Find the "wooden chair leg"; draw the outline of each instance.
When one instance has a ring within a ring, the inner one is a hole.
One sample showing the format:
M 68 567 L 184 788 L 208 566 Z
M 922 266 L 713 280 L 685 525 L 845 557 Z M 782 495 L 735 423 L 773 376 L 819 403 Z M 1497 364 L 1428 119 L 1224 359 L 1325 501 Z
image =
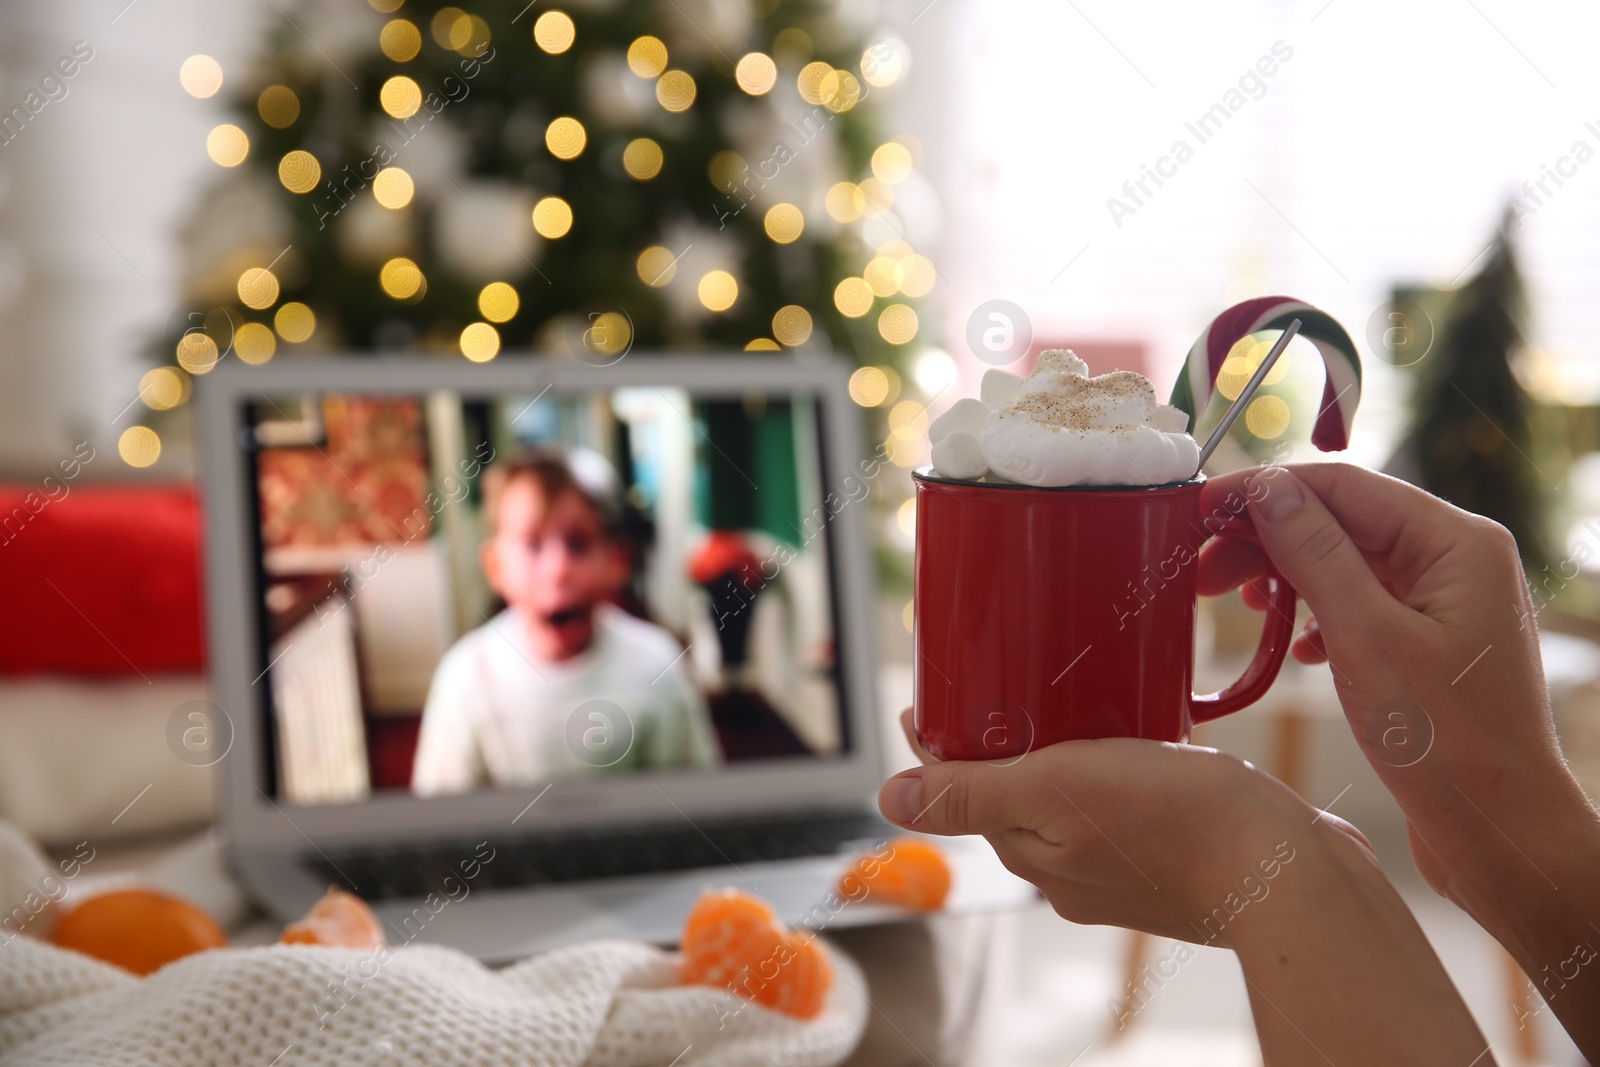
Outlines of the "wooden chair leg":
M 1124 981 L 1108 1041 L 1116 1041 L 1125 1035 L 1137 1015 L 1135 1006 L 1139 993 L 1139 983 L 1151 936 L 1143 931 L 1129 931 L 1130 937 L 1124 963 Z
M 1502 959 L 1502 976 L 1507 988 L 1509 1003 L 1518 1026 L 1512 1035 L 1517 1062 L 1530 1065 L 1542 1062 L 1540 1045 L 1535 1018 L 1545 1005 L 1532 989 L 1526 976 L 1513 956 L 1497 944 L 1496 949 Z

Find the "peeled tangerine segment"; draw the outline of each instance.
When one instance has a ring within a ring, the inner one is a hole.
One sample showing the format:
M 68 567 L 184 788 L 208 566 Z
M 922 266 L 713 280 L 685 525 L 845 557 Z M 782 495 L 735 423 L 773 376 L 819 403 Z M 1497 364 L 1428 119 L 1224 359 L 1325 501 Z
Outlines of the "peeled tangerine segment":
M 989 408 L 1013 402 L 1020 394 L 1023 383 L 1023 378 L 997 368 L 985 372 L 980 385 L 980 395 L 982 404 Z
M 988 410 L 982 401 L 971 398 L 964 398 L 954 403 L 948 410 L 933 421 L 928 430 L 930 443 L 936 443 L 956 431 L 965 431 L 976 435 L 983 427 L 988 415 Z
M 965 480 L 977 479 L 986 472 L 987 467 L 978 438 L 974 433 L 958 430 L 935 442 L 932 447 L 932 464 L 936 471 L 943 477 Z

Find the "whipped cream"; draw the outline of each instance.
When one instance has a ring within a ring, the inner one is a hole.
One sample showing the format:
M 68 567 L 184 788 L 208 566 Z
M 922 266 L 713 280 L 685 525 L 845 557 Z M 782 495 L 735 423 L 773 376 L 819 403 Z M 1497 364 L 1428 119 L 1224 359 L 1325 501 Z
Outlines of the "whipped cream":
M 1198 445 L 1187 432 L 1188 416 L 1179 409 L 1159 403 L 1150 382 L 1138 373 L 1123 370 L 1089 378 L 1087 365 L 1069 350 L 1055 349 L 1042 351 L 1033 372 L 1025 379 L 994 368 L 984 374 L 979 399 L 961 399 L 930 425 L 933 467 L 940 476 L 965 480 L 1007 481 L 1042 487 L 1081 485 L 1155 485 L 1188 480 L 1198 469 Z

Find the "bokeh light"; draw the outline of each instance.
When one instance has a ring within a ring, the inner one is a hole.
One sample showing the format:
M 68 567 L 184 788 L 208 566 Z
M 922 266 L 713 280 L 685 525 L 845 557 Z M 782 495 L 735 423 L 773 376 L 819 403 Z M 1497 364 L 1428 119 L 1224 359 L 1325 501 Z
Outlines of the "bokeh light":
M 494 358 L 500 350 L 500 337 L 497 330 L 487 323 L 480 322 L 469 325 L 461 331 L 459 340 L 460 350 L 465 357 L 474 362 L 486 362 Z
M 1250 401 L 1245 410 L 1244 417 L 1247 429 L 1255 436 L 1262 439 L 1272 439 L 1284 434 L 1292 420 L 1289 405 L 1280 397 L 1273 395 L 1261 395 Z
M 180 366 L 190 374 L 197 375 L 208 373 L 214 368 L 219 358 L 218 348 L 214 340 L 207 334 L 199 330 L 194 330 L 184 334 L 176 345 L 175 356 Z
M 958 380 L 959 372 L 956 362 L 947 352 L 936 348 L 927 350 L 917 357 L 913 369 L 913 374 L 919 388 L 928 396 L 937 396 L 955 384 Z
M 575 42 L 575 26 L 572 19 L 564 12 L 552 10 L 544 13 L 536 20 L 533 30 L 534 39 L 539 48 L 548 54 L 560 54 L 566 52 Z
M 670 283 L 675 276 L 677 269 L 676 256 L 665 246 L 656 245 L 646 248 L 639 256 L 637 262 L 637 271 L 641 280 L 652 287 L 661 287 Z
M 893 84 L 904 75 L 909 66 L 910 51 L 902 41 L 891 38 L 873 43 L 864 50 L 859 64 L 863 79 L 874 88 L 882 88 Z
M 899 263 L 896 259 L 879 255 L 870 260 L 864 269 L 862 276 L 875 296 L 886 297 L 894 295 L 899 289 Z
M 914 253 L 900 258 L 898 266 L 898 287 L 901 293 L 909 297 L 918 298 L 926 295 L 934 286 L 936 279 L 936 271 L 931 261 L 923 256 Z
M 580 156 L 587 144 L 587 135 L 584 127 L 577 119 L 570 117 L 559 117 L 551 122 L 546 130 L 545 141 L 548 150 L 559 159 L 570 160 Z
M 285 154 L 280 161 L 278 168 L 278 174 L 280 181 L 286 189 L 297 194 L 309 193 L 319 185 L 322 173 L 319 162 L 310 152 L 296 149 Z
M 269 361 L 276 351 L 276 339 L 271 329 L 261 323 L 251 322 L 240 326 L 234 336 L 234 350 L 240 359 L 249 364 L 258 365 Z
M 859 187 L 850 182 L 839 182 L 830 187 L 825 196 L 825 208 L 832 219 L 840 223 L 850 223 L 861 217 L 866 205 L 866 200 Z
M 380 102 L 384 111 L 392 117 L 400 119 L 409 118 L 417 112 L 422 103 L 423 95 L 417 82 L 403 74 L 388 78 L 380 89 Z
M 733 191 L 742 177 L 748 172 L 748 165 L 742 156 L 733 151 L 725 150 L 715 154 L 709 162 L 707 171 L 710 181 L 718 190 Z
M 696 99 L 697 87 L 692 76 L 681 70 L 670 70 L 665 72 L 657 82 L 655 91 L 659 103 L 667 110 L 673 112 L 681 112 L 688 109 Z
M 203 54 L 197 54 L 186 59 L 180 68 L 179 74 L 181 87 L 190 95 L 196 98 L 203 99 L 214 96 L 222 87 L 224 76 L 221 66 L 214 58 Z
M 849 382 L 849 392 L 852 400 L 862 407 L 877 407 L 887 400 L 889 393 L 889 382 L 883 370 L 874 366 L 860 367 L 852 373 Z
M 140 397 L 146 406 L 155 411 L 169 410 L 182 404 L 187 398 L 189 390 L 187 375 L 175 368 L 163 366 L 151 369 L 141 376 L 139 388 Z
M 505 323 L 516 315 L 520 307 L 520 298 L 514 287 L 504 282 L 491 282 L 480 291 L 478 305 L 481 314 L 491 323 Z
M 870 164 L 874 175 L 881 180 L 891 185 L 897 184 L 910 175 L 913 165 L 912 155 L 905 145 L 892 141 L 879 146 L 873 153 Z
M 774 316 L 772 322 L 773 333 L 777 340 L 787 346 L 794 347 L 804 344 L 813 333 L 813 320 L 809 312 L 797 305 L 787 305 L 779 310 Z
M 397 257 L 386 262 L 380 270 L 379 281 L 385 294 L 396 300 L 408 300 L 418 295 L 424 284 L 424 275 L 416 263 L 409 258 Z
M 378 203 L 385 208 L 396 210 L 403 208 L 410 203 L 414 195 L 414 183 L 409 173 L 398 167 L 385 167 L 375 176 L 372 187 L 374 196 Z
M 768 210 L 764 218 L 764 229 L 769 238 L 780 244 L 791 243 L 800 237 L 804 228 L 804 218 L 798 207 L 789 203 L 778 203 Z
M 896 303 L 885 308 L 879 316 L 878 331 L 885 341 L 897 345 L 909 343 L 916 335 L 918 327 L 918 318 L 914 310 L 906 304 Z
M 697 294 L 702 305 L 713 312 L 724 312 L 733 306 L 738 297 L 738 283 L 731 273 L 721 270 L 714 270 L 705 274 L 698 283 Z
M 633 73 L 642 78 L 656 78 L 665 71 L 668 60 L 668 50 L 661 40 L 653 36 L 646 35 L 636 39 L 630 44 L 627 54 L 627 62 Z
M 858 188 L 864 200 L 864 209 L 879 213 L 888 211 L 893 206 L 893 193 L 891 187 L 880 179 L 874 177 L 865 179 L 859 184 Z
M 161 451 L 161 441 L 159 435 L 151 428 L 141 425 L 135 425 L 124 430 L 118 439 L 118 452 L 123 461 L 133 468 L 144 468 L 153 465 L 159 458 Z
M 885 454 L 894 465 L 904 468 L 914 467 L 923 460 L 927 447 L 925 433 L 906 427 L 892 430 L 884 444 Z
M 303 343 L 312 337 L 316 328 L 316 317 L 308 306 L 299 302 L 287 302 L 278 308 L 274 316 L 274 327 L 281 338 L 289 343 Z
M 755 351 L 781 351 L 781 347 L 775 340 L 764 337 L 760 337 L 752 340 L 744 346 L 744 351 L 750 352 Z
M 423 42 L 421 32 L 415 24 L 406 19 L 401 18 L 392 20 L 385 24 L 379 34 L 379 45 L 385 56 L 394 62 L 406 62 L 416 57 L 420 50 Z
M 796 80 L 798 93 L 806 103 L 813 105 L 823 105 L 822 87 L 823 81 L 834 74 L 834 68 L 828 63 L 817 61 L 808 64 L 799 71 Z
M 457 50 L 465 46 L 472 36 L 472 26 L 470 16 L 460 8 L 449 6 L 441 9 L 434 15 L 430 23 L 430 32 L 438 45 L 451 50 Z
M 873 305 L 874 295 L 866 280 L 857 277 L 843 279 L 836 287 L 834 295 L 835 306 L 845 317 L 858 318 L 868 313 Z
M 258 310 L 265 309 L 276 303 L 280 293 L 280 285 L 276 276 L 268 268 L 252 268 L 242 273 L 237 283 L 237 291 L 240 301 L 248 307 Z
M 800 67 L 814 55 L 815 48 L 811 37 L 804 31 L 794 26 L 781 31 L 775 36 L 773 44 L 773 54 L 779 65 L 787 70 L 794 70 Z
M 212 129 L 206 138 L 206 151 L 211 160 L 221 166 L 230 168 L 238 166 L 247 158 L 250 148 L 248 135 L 238 126 L 231 124 L 220 124 Z
M 905 400 L 895 404 L 889 413 L 887 422 L 891 430 L 909 429 L 918 433 L 925 433 L 931 420 L 927 410 L 927 405 L 914 400 Z
M 258 114 L 267 125 L 277 129 L 285 129 L 292 125 L 299 116 L 301 108 L 299 99 L 293 90 L 283 85 L 271 85 L 261 91 L 257 101 Z
M 569 204 L 560 197 L 551 196 L 543 198 L 537 202 L 532 212 L 532 220 L 534 227 L 539 234 L 547 239 L 557 239 L 563 237 L 570 231 L 573 221 L 573 213 Z
M 619 355 L 627 351 L 632 341 L 632 328 L 626 316 L 616 312 L 605 312 L 592 317 L 592 324 L 583 337 L 585 347 L 596 353 L 604 355 Z
M 912 539 L 915 535 L 916 501 L 914 496 L 904 501 L 896 511 L 896 522 L 903 535 Z
M 751 52 L 742 57 L 736 66 L 735 77 L 737 83 L 743 91 L 753 96 L 759 96 L 768 93 L 775 86 L 777 77 L 777 66 L 771 57 L 759 52 Z
M 630 177 L 640 181 L 652 179 L 658 175 L 664 162 L 664 154 L 659 144 L 650 138 L 641 137 L 630 141 L 623 153 L 623 166 Z
M 831 71 L 821 79 L 817 90 L 823 105 L 835 113 L 843 113 L 854 107 L 861 97 L 861 86 L 859 80 L 849 71 L 839 69 Z

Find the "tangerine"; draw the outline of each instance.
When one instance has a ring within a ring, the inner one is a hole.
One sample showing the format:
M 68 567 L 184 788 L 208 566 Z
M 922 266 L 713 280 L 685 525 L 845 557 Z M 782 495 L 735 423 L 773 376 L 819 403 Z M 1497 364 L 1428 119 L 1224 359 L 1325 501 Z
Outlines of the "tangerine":
M 147 975 L 184 956 L 227 944 L 223 930 L 207 912 L 185 900 L 152 890 L 139 888 L 106 892 L 89 898 L 60 917 L 50 937 L 55 945 L 75 950 L 140 975 Z
M 863 899 L 878 903 L 898 905 L 917 910 L 934 910 L 942 906 L 951 887 L 952 877 L 950 868 L 941 850 L 923 837 L 902 836 L 889 841 L 890 855 L 880 858 L 877 853 L 865 853 L 858 857 L 840 878 L 837 891 L 848 899 L 857 899 L 856 885 L 864 884 L 867 890 Z
M 375 949 L 385 945 L 385 937 L 376 915 L 362 899 L 335 886 L 331 886 L 326 894 L 311 906 L 304 917 L 286 926 L 280 942 L 287 944 L 306 944 L 364 949 Z
M 724 987 L 747 999 L 798 1018 L 813 1018 L 822 1010 L 832 979 L 832 966 L 814 934 L 791 930 L 778 920 L 770 906 L 759 898 L 730 889 L 705 893 L 690 911 L 686 921 L 680 947 L 684 958 L 681 972 L 684 983 Z

